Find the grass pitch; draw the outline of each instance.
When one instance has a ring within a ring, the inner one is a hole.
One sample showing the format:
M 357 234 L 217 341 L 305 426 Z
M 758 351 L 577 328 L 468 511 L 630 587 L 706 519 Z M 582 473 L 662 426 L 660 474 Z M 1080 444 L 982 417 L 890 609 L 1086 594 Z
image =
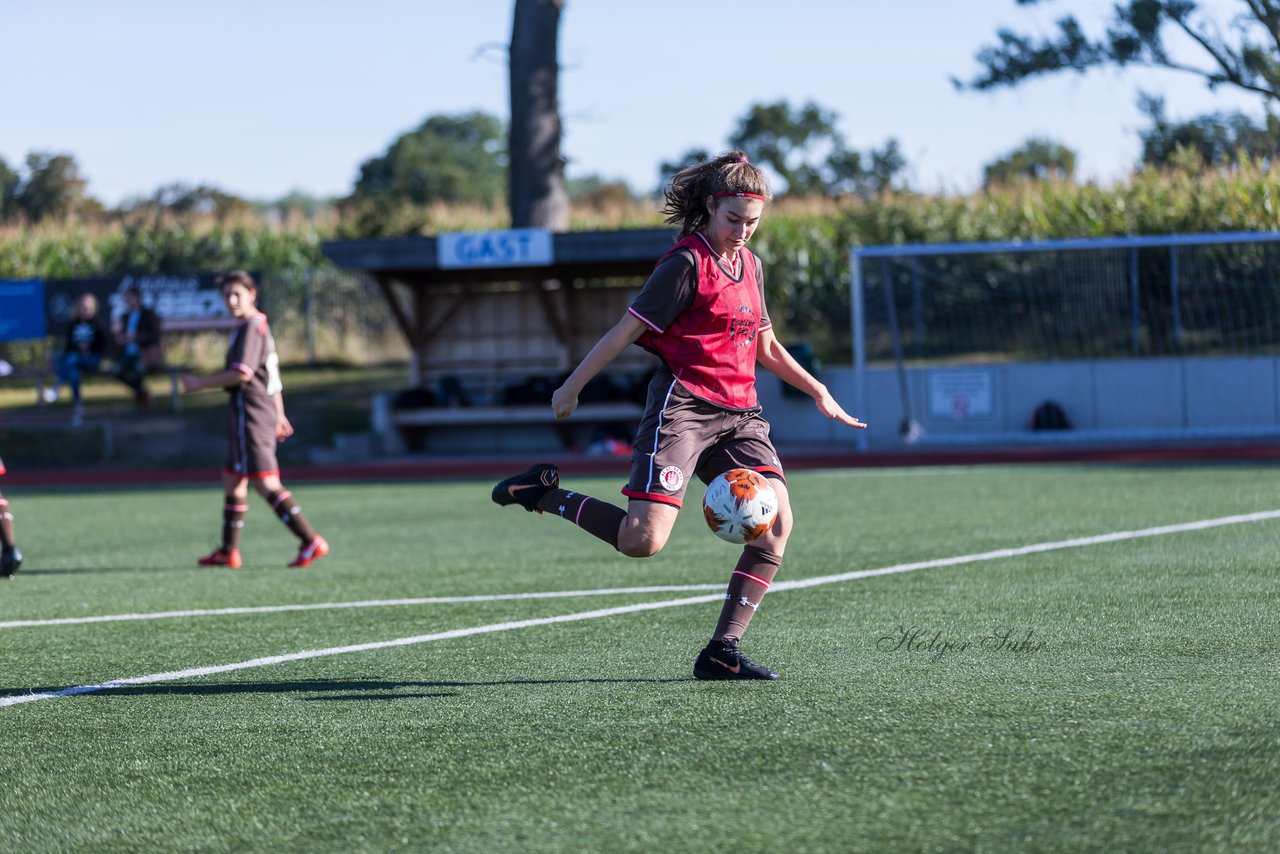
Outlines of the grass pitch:
M 382 850 L 517 851 L 1272 850 L 1280 843 L 1277 518 L 1188 530 L 1151 529 L 1280 508 L 1280 475 L 1267 466 L 1041 467 L 794 472 L 789 481 L 799 521 L 779 580 L 793 581 L 886 567 L 923 568 L 769 593 L 743 648 L 783 674 L 776 684 L 696 683 L 690 664 L 715 623 L 719 602 L 661 603 L 718 596 L 737 554 L 686 511 L 667 550 L 648 561 L 627 560 L 563 521 L 491 506 L 487 483 L 295 485 L 295 496 L 335 551 L 308 571 L 286 570 L 296 543 L 253 497 L 240 571 L 196 569 L 193 560 L 216 543 L 220 489 L 9 490 L 26 566 L 0 589 L 0 703 L 47 691 L 47 698 L 0 706 L 0 847 L 10 850 Z M 570 486 L 620 501 L 614 480 L 575 479 Z M 1080 540 L 1117 531 L 1145 531 L 1138 539 Z M 104 682 L 150 678 L 111 689 Z

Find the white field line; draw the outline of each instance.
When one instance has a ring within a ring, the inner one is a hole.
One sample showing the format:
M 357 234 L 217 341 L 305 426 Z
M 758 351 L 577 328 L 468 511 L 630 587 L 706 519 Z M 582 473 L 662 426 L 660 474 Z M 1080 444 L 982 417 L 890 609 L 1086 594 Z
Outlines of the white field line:
M 799 580 L 776 582 L 769 587 L 770 592 L 799 589 L 857 579 L 961 564 L 981 562 L 1058 550 L 1078 548 L 1128 540 L 1148 538 L 1234 525 L 1280 519 L 1280 510 L 1271 510 L 1143 529 L 1116 532 L 995 550 L 981 553 L 929 560 L 875 569 L 863 570 Z
M 686 592 L 723 589 L 724 583 L 712 584 L 656 586 L 565 591 L 533 592 L 505 594 L 483 594 L 462 596 L 409 598 L 330 603 L 319 603 L 152 612 L 34 620 L 19 620 L 0 622 L 0 629 L 77 624 L 252 614 L 277 613 L 300 611 L 406 606 L 568 598 L 671 592 Z
M 717 594 L 629 605 L 584 612 L 456 629 L 436 633 L 326 649 L 308 650 L 220 665 L 215 665 L 114 680 L 94 685 L 84 685 L 46 692 L 0 697 L 0 708 L 40 700 L 190 678 L 274 665 L 286 662 L 405 646 L 482 634 L 507 631 L 549 624 L 586 620 L 690 604 L 723 600 L 723 594 Z
M 0 697 L 0 708 L 42 700 L 205 676 L 302 660 L 406 646 L 489 633 L 495 633 L 558 623 L 573 622 L 722 600 L 722 593 L 627 605 L 570 614 L 470 627 L 429 634 L 347 646 L 308 650 L 226 664 L 206 666 L 120 679 L 44 692 Z M 1123 531 L 878 568 L 773 584 L 770 591 L 793 590 L 875 576 L 910 572 L 915 570 L 981 562 L 1053 551 L 1278 519 L 1280 509 L 1128 531 Z

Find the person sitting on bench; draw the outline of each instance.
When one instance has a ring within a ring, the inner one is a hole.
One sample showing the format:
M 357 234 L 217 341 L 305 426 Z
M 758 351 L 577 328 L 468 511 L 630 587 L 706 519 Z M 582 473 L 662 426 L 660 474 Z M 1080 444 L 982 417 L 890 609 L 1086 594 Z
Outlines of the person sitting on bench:
M 59 385 L 66 384 L 71 388 L 73 400 L 72 426 L 79 426 L 83 421 L 84 414 L 81 393 L 81 377 L 84 372 L 96 372 L 100 367 L 106 345 L 106 337 L 97 317 L 98 305 L 96 297 L 90 293 L 83 293 L 77 300 L 76 306 L 66 330 L 64 349 L 57 362 L 57 384 L 45 390 L 45 401 L 52 403 L 58 399 Z
M 150 396 L 145 383 L 146 376 L 163 368 L 163 351 L 161 345 L 161 327 L 160 318 L 154 310 L 142 304 L 141 291 L 135 286 L 131 286 L 124 291 L 127 309 L 117 320 L 115 336 L 118 353 L 117 377 L 133 390 L 136 404 L 140 410 L 149 408 Z

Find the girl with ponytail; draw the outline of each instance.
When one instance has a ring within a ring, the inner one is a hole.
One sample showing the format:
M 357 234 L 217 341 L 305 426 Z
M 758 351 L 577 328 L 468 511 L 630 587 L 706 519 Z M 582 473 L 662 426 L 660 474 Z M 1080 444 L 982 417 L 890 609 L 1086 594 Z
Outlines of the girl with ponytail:
M 560 488 L 557 466 L 542 463 L 498 483 L 492 490 L 493 502 L 561 516 L 629 557 L 650 557 L 666 546 L 691 477 L 707 482 L 730 469 L 749 468 L 771 480 L 780 506 L 770 531 L 745 545 L 730 578 L 719 621 L 692 667 L 696 679 L 776 679 L 775 671 L 747 659 L 739 650 L 739 642 L 780 566 L 793 523 L 785 477 L 756 396 L 756 363 L 812 398 L 821 414 L 854 429 L 867 426 L 846 412 L 819 380 L 803 369 L 775 337 L 765 305 L 763 268 L 758 258 L 746 248 L 771 197 L 765 174 L 739 150 L 679 170 L 665 189 L 665 221 L 680 226 L 680 234 L 621 319 L 600 340 L 552 396 L 553 414 L 563 420 L 576 410 L 581 389 L 633 343 L 655 354 L 663 363 L 650 383 L 645 411 L 634 443 L 631 476 L 622 493 L 629 499 L 626 510 L 581 493 Z

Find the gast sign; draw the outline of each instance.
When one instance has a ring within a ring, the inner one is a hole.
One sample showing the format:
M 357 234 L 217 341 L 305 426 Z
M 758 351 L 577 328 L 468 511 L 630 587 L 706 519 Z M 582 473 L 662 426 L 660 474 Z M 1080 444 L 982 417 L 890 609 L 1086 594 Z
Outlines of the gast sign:
M 439 235 L 437 245 L 439 268 L 454 269 L 460 268 L 513 267 L 547 265 L 553 261 L 552 236 L 549 230 L 535 228 L 526 228 L 487 232 L 445 233 Z

